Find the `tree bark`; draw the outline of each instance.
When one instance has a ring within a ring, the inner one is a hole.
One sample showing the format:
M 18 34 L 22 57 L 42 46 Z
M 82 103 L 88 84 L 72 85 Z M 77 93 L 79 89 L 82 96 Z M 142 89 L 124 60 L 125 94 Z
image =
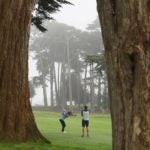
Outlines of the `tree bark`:
M 112 126 L 113 146 L 113 150 L 150 150 L 150 1 L 148 0 L 109 0 L 97 0 L 97 7 L 101 24 L 106 56 L 107 69 L 110 99 L 111 106 Z
M 1 0 L 0 3 L 0 55 L 0 113 L 0 140 L 15 140 L 13 141 L 42 140 L 48 142 L 41 134 L 37 128 L 32 111 L 29 99 L 28 75 L 28 49 L 29 35 L 29 31 L 31 16 L 32 9 L 34 5 L 34 0 Z

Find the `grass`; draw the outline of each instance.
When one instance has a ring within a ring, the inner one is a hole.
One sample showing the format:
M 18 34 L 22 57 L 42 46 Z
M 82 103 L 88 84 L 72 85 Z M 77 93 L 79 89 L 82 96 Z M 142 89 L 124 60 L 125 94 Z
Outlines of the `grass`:
M 10 150 L 111 150 L 111 127 L 110 116 L 106 115 L 100 115 L 96 114 L 90 116 L 90 137 L 81 137 L 81 118 L 79 114 L 75 117 L 70 117 L 66 119 L 66 127 L 67 133 L 65 134 L 61 133 L 60 130 L 60 125 L 59 120 L 60 114 L 56 113 L 44 112 L 34 112 L 37 124 L 39 129 L 47 139 L 51 141 L 52 143 L 51 145 L 47 144 L 37 143 L 26 143 L 18 144 L 4 143 L 0 143 L 0 150 Z

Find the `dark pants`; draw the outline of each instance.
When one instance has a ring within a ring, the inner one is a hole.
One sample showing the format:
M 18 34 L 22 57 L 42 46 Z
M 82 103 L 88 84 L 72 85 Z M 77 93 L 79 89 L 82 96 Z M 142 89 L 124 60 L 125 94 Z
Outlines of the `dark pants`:
M 88 127 L 89 125 L 89 120 L 82 120 L 82 127 Z
M 59 119 L 60 123 L 61 123 L 62 129 L 61 131 L 63 132 L 66 126 L 65 121 L 61 119 Z

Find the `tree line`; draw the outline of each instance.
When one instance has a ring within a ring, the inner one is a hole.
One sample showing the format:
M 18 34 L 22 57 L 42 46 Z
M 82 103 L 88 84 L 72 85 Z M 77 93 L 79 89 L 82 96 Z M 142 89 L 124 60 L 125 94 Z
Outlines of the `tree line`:
M 30 49 L 31 53 L 35 55 L 34 59 L 36 60 L 36 68 L 39 72 L 39 76 L 33 77 L 32 84 L 36 87 L 42 86 L 43 94 L 44 106 L 47 107 L 49 102 L 51 106 L 51 109 L 55 109 L 60 110 L 66 108 L 67 102 L 69 103 L 68 107 L 73 107 L 78 110 L 83 105 L 88 104 L 91 106 L 91 110 L 109 112 L 108 95 L 106 76 L 104 54 L 103 45 L 98 22 L 98 17 L 93 23 L 88 26 L 87 31 L 81 31 L 73 27 L 62 24 L 55 21 L 46 24 L 48 30 L 47 32 L 36 37 L 34 39 L 31 43 Z M 47 95 L 47 91 L 50 92 L 50 98 L 48 99 Z M 48 85 L 50 85 L 49 89 L 47 90 Z

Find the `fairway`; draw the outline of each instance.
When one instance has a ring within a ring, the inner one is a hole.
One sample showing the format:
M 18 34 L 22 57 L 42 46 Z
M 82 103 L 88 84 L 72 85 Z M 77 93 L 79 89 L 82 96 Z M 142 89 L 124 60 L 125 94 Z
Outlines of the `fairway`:
M 52 144 L 31 143 L 14 144 L 6 143 L 1 143 L 0 145 L 0 149 L 3 150 L 10 150 L 10 146 L 12 150 L 111 150 L 111 125 L 110 116 L 108 115 L 101 115 L 97 114 L 93 115 L 90 115 L 90 137 L 81 137 L 81 118 L 80 114 L 77 114 L 77 116 L 70 117 L 66 119 L 66 129 L 67 133 L 61 133 L 60 130 L 60 126 L 61 128 L 59 121 L 60 114 L 58 113 L 42 112 L 34 112 L 38 128 L 46 138 L 52 142 Z
M 99 150 L 97 149 L 106 150 L 110 150 L 111 148 L 111 127 L 110 116 L 106 115 L 91 115 L 90 118 L 90 137 L 81 137 L 81 117 L 79 113 L 76 117 L 70 117 L 66 119 L 66 125 L 67 123 L 66 129 L 67 133 L 61 133 L 60 128 L 61 130 L 61 127 L 59 121 L 60 114 L 56 113 L 42 112 L 44 113 L 38 112 L 35 113 L 37 123 L 39 128 L 44 135 L 51 141 L 53 146 L 56 148 L 58 147 L 58 149 L 61 147 L 66 150 L 72 149 Z

